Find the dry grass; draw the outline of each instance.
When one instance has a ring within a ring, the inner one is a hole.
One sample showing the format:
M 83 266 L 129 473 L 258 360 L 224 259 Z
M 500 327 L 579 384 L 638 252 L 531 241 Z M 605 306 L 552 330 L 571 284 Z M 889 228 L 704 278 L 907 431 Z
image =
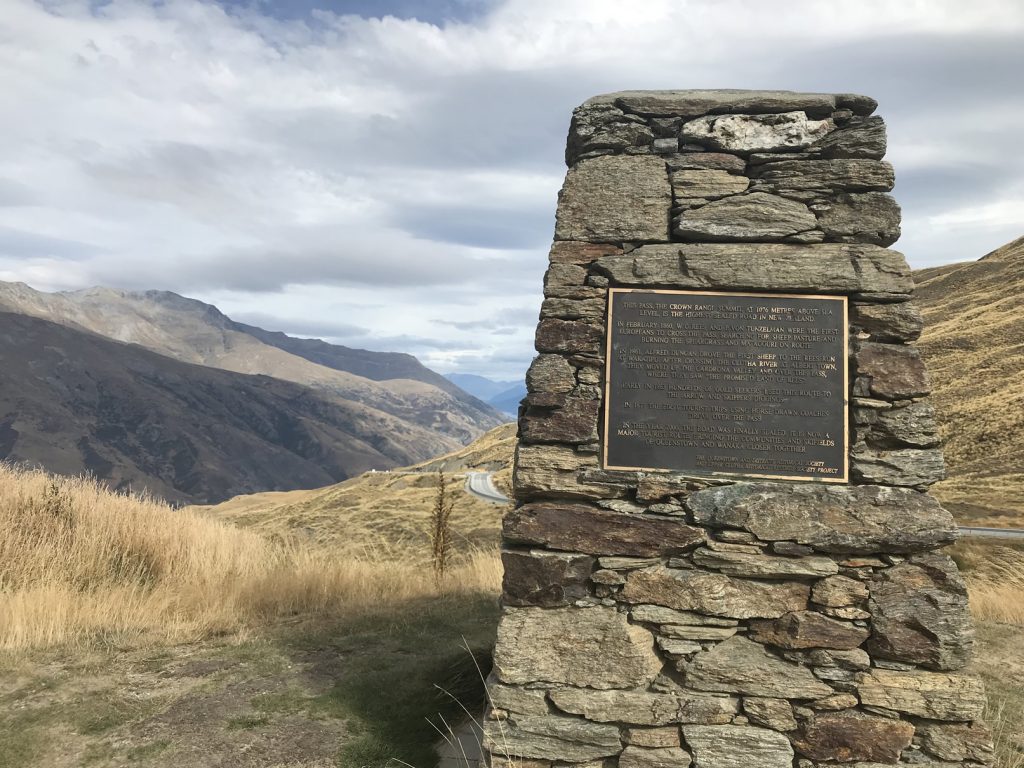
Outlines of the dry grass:
M 914 276 L 918 285 L 915 297 L 925 316 L 925 330 L 919 342 L 934 383 L 934 399 L 944 440 L 949 479 L 933 488 L 933 492 L 956 512 L 961 521 L 971 520 L 1001 526 L 1024 526 L 1024 394 L 1024 295 L 1019 288 L 1024 282 L 1024 237 L 974 262 L 921 271 Z
M 379 612 L 400 601 L 437 595 L 436 588 L 419 560 L 390 561 L 374 553 L 343 558 L 278 542 L 189 510 L 175 510 L 158 501 L 111 493 L 88 479 L 54 478 L 43 473 L 0 465 L 0 649 L 19 649 L 98 640 L 112 644 L 159 641 L 180 642 L 259 627 L 280 617 L 307 614 L 349 615 Z M 500 582 L 500 563 L 492 553 L 464 552 L 450 572 L 443 589 L 452 595 L 496 591 Z
M 967 539 L 958 543 L 951 552 L 965 576 L 968 585 L 972 612 L 977 620 L 991 621 L 1024 626 L 1024 551 L 1019 548 L 983 542 L 976 539 Z

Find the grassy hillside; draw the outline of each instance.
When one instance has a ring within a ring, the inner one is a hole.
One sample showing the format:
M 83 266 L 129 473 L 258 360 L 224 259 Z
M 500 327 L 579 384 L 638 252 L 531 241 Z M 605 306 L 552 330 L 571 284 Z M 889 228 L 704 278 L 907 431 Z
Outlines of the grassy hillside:
M 441 730 L 481 705 L 480 673 L 485 674 L 497 619 L 501 567 L 495 549 L 478 550 L 459 538 L 457 558 L 446 582 L 436 585 L 427 566 L 427 543 L 414 531 L 397 546 L 368 550 L 364 527 L 371 523 L 399 528 L 424 517 L 433 497 L 418 486 L 435 477 L 429 472 L 391 477 L 416 481 L 371 504 L 377 477 L 360 478 L 361 494 L 345 496 L 338 485 L 326 531 L 349 529 L 351 536 L 301 537 L 266 520 L 245 528 L 227 521 L 230 517 L 114 494 L 93 483 L 0 467 L 0 768 L 44 765 L 59 768 L 98 767 L 261 768 L 391 768 L 397 765 L 431 768 Z M 1018 550 L 984 545 L 960 546 L 956 555 L 965 568 L 979 625 L 978 672 L 986 677 L 992 704 L 988 717 L 998 726 L 999 768 L 1023 768 L 1024 671 L 1019 652 L 1024 620 L 1024 558 Z M 505 426 L 460 455 L 445 457 L 447 467 L 485 463 L 508 454 L 514 431 Z M 499 507 L 479 522 L 482 539 L 496 539 Z
M 263 493 L 240 496 L 214 506 L 194 508 L 213 517 L 262 533 L 334 550 L 342 549 L 386 551 L 398 556 L 415 556 L 424 552 L 428 538 L 429 518 L 438 483 L 437 471 L 442 468 L 456 499 L 452 520 L 457 542 L 464 548 L 496 546 L 503 508 L 462 492 L 465 469 L 498 470 L 495 484 L 509 486 L 516 425 L 508 424 L 492 430 L 465 448 L 420 464 L 389 472 L 366 473 L 342 483 L 321 488 L 280 493 Z
M 116 495 L 92 482 L 0 467 L 0 768 L 146 767 L 209 768 L 327 768 L 337 766 L 433 765 L 439 728 L 462 717 L 462 705 L 481 706 L 476 658 L 493 644 L 501 569 L 495 553 L 461 552 L 441 585 L 419 563 L 378 552 L 326 551 L 287 545 L 200 514 L 135 497 Z
M 925 316 L 925 329 L 920 344 L 933 379 L 935 404 L 940 416 L 950 478 L 934 488 L 934 492 L 962 519 L 997 525 L 1024 525 L 1024 237 L 999 249 L 977 261 L 923 270 L 914 275 L 918 285 L 916 298 Z

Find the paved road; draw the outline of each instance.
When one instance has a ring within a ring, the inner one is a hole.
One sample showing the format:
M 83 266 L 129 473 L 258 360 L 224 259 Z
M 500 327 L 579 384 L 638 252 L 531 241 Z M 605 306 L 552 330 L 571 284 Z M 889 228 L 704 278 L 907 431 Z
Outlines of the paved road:
M 486 501 L 497 504 L 507 504 L 510 500 L 494 486 L 491 472 L 468 472 L 465 487 L 466 491 Z
M 985 537 L 1011 539 L 1019 539 L 1024 538 L 1024 529 L 980 527 L 961 526 L 960 529 L 963 535 L 969 537 Z

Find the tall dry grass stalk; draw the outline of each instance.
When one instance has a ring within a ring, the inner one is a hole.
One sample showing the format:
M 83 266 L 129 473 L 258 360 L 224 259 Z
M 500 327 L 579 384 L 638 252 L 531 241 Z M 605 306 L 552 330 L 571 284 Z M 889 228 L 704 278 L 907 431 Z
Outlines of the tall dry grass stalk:
M 431 543 L 432 565 L 436 584 L 440 587 L 443 583 L 449 569 L 453 548 L 452 542 L 451 517 L 454 507 L 454 499 L 448 490 L 445 475 L 440 468 L 437 472 L 437 490 L 431 517 L 430 539 Z
M 0 464 L 0 649 L 22 649 L 100 639 L 112 643 L 160 641 L 180 642 L 258 626 L 283 616 L 310 614 L 348 615 L 384 611 L 402 601 L 437 596 L 437 589 L 429 577 L 430 562 L 388 561 L 368 553 L 355 557 L 305 550 L 293 544 L 269 541 L 258 534 L 150 499 L 112 493 L 87 478 L 61 478 Z M 454 564 L 444 585 L 448 595 L 498 592 L 502 568 L 495 552 L 467 554 Z

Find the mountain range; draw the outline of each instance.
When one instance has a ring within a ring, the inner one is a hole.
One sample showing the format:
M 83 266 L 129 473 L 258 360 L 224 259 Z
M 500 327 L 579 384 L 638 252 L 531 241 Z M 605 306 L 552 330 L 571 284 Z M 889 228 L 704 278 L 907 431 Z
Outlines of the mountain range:
M 524 381 L 496 381 L 480 375 L 460 373 L 446 374 L 446 378 L 467 392 L 482 400 L 501 412 L 513 417 L 517 416 L 520 402 L 527 394 Z
M 316 340 L 296 338 L 233 321 L 211 305 L 163 291 L 129 292 L 102 288 L 46 294 L 19 283 L 0 283 L 0 459 L 31 462 L 61 473 L 91 472 L 118 488 L 144 489 L 174 501 L 206 503 L 253 491 L 307 487 L 339 481 L 371 468 L 381 469 L 418 461 L 455 449 L 508 419 L 409 355 L 353 349 Z

